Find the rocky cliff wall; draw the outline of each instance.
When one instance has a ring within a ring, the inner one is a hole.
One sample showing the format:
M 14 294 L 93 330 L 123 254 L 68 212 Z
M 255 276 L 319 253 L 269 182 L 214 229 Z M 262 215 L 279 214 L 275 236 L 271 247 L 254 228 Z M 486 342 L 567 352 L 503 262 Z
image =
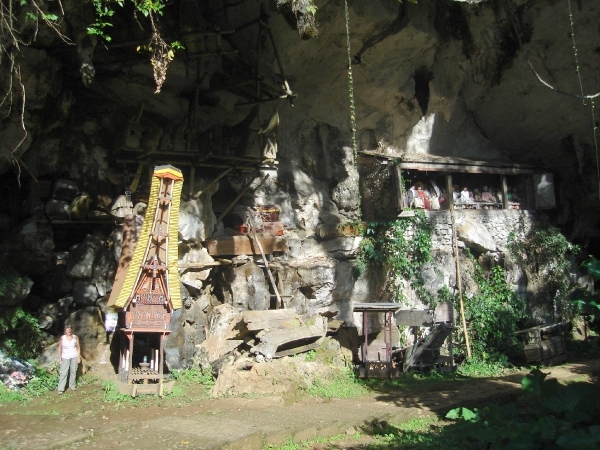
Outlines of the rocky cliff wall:
M 68 46 L 47 29 L 37 34 L 34 43 L 14 53 L 22 78 L 10 77 L 10 64 L 1 64 L 0 85 L 13 101 L 2 104 L 0 182 L 9 196 L 0 209 L 4 258 L 21 274 L 32 278 L 19 284 L 29 295 L 30 308 L 43 316 L 48 329 L 55 333 L 74 307 L 101 308 L 116 261 L 106 257 L 108 249 L 119 249 L 119 233 L 106 226 L 50 227 L 45 221 L 45 190 L 58 179 L 71 179 L 92 198 L 91 210 L 123 194 L 139 165 L 121 162 L 124 148 L 137 156 L 195 150 L 196 176 L 192 187 L 189 161 L 183 157 L 186 177 L 181 217 L 181 262 L 205 261 L 197 245 L 207 237 L 225 233 L 216 216 L 248 185 L 257 186 L 262 175 L 271 173 L 263 184 L 242 196 L 237 207 L 272 204 L 281 209 L 280 220 L 286 226 L 289 254 L 278 262 L 289 305 L 303 315 L 338 309 L 342 318 L 352 323 L 351 300 L 392 299 L 385 273 L 365 273 L 357 279 L 353 266 L 360 239 L 343 237 L 321 242 L 314 234 L 320 224 L 337 224 L 395 212 L 389 177 L 385 171 L 359 175 L 352 146 L 344 4 L 341 0 L 317 1 L 318 38 L 302 41 L 284 18 L 264 2 L 280 60 L 294 97 L 294 107 L 285 99 L 262 103 L 258 111 L 225 81 L 239 81 L 226 56 L 217 54 L 193 55 L 193 47 L 177 52 L 160 95 L 155 93 L 148 55 L 131 43 L 145 39 L 148 33 L 119 12 L 113 44 Z M 556 174 L 558 207 L 549 217 L 572 238 L 594 250 L 598 236 L 598 182 L 591 102 L 553 92 L 535 78 L 523 50 L 538 73 L 558 89 L 576 94 L 599 91 L 600 4 L 588 0 L 575 3 L 573 12 L 581 85 L 577 77 L 568 9 L 556 1 L 416 2 L 389 0 L 350 0 L 349 5 L 358 150 L 377 150 L 388 156 L 404 152 L 488 159 L 509 158 Z M 208 310 L 223 301 L 245 308 L 270 303 L 267 281 L 257 276 L 263 269 L 240 266 L 225 274 L 213 270 L 182 276 L 186 311 L 181 312 L 170 344 L 171 360 L 188 365 L 203 334 Z M 210 152 L 235 156 L 257 156 L 260 152 L 260 129 L 276 109 L 279 113 L 277 169 L 251 172 L 236 170 L 215 184 L 209 184 L 225 168 L 203 168 L 199 163 Z M 259 40 L 256 27 L 249 26 L 223 39 L 224 51 L 236 47 L 250 74 L 260 48 L 260 68 L 277 75 L 280 71 L 274 49 L 265 33 Z M 202 6 L 203 19 L 196 22 L 205 29 L 235 29 L 260 13 L 260 0 L 249 0 L 235 7 L 216 1 Z M 502 249 L 513 222 L 475 221 L 488 227 L 496 246 Z M 448 245 L 448 225 L 446 217 L 436 225 L 435 241 L 442 247 Z M 82 82 L 82 49 L 95 67 L 95 78 Z M 81 18 L 72 18 L 60 28 L 75 40 Z M 359 177 L 370 177 L 376 192 L 359 188 Z M 69 252 L 68 265 L 56 265 L 55 253 Z M 239 288 L 251 278 L 256 285 L 251 293 Z M 72 272 L 81 261 L 86 261 L 85 275 Z M 175 29 L 178 12 L 164 16 Z M 200 189 L 205 191 L 198 200 L 189 196 Z M 29 24 L 19 30 L 26 35 L 33 32 Z M 440 247 L 440 261 L 450 262 Z M 75 10 L 78 4 L 66 3 L 65 8 Z

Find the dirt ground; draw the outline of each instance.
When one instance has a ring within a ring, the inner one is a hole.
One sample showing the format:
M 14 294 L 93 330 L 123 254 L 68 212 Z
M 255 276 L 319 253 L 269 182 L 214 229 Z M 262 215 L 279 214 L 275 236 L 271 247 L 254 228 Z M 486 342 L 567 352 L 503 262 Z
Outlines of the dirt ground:
M 370 439 L 360 430 L 382 421 L 397 424 L 416 418 L 445 412 L 455 406 L 491 401 L 496 398 L 518 395 L 522 373 L 496 379 L 472 379 L 417 382 L 402 386 L 374 386 L 358 398 L 325 400 L 308 396 L 292 401 L 280 392 L 269 395 L 247 394 L 235 397 L 211 399 L 203 388 L 197 385 L 181 386 L 175 395 L 161 399 L 153 396 L 143 396 L 133 402 L 103 402 L 102 380 L 86 377 L 75 392 L 69 391 L 60 396 L 50 393 L 25 403 L 0 403 L 0 449 L 96 448 L 101 449 L 198 449 L 221 448 L 260 449 L 268 445 L 281 445 L 291 438 L 296 442 L 346 433 L 347 439 L 339 439 L 330 447 L 325 444 L 314 444 L 313 448 L 362 448 Z M 546 369 L 550 376 L 564 381 L 590 379 L 600 374 L 600 359 Z

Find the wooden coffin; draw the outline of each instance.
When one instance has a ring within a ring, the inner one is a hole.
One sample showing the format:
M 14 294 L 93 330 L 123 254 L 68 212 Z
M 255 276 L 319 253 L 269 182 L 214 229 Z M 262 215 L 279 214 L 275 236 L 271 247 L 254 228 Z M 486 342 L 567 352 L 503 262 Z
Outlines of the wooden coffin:
M 260 251 L 253 238 L 249 235 L 235 235 L 233 236 L 222 236 L 207 240 L 205 244 L 208 252 L 211 256 L 231 255 L 260 255 Z M 269 233 L 257 233 L 257 237 L 265 254 L 287 251 L 287 245 L 285 239 L 280 237 L 276 237 Z

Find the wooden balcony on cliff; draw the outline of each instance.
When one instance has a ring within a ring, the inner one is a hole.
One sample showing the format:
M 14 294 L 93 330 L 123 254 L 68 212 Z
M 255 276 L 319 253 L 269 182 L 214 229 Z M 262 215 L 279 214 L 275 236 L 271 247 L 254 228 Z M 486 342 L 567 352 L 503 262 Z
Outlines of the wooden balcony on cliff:
M 433 190 L 437 191 L 437 196 L 445 192 L 445 200 L 438 209 L 493 210 L 522 209 L 551 209 L 555 207 L 555 201 L 553 175 L 530 165 L 516 163 L 506 160 L 473 160 L 468 158 L 406 153 L 392 155 L 369 150 L 359 152 L 358 165 L 388 165 L 393 168 L 390 172 L 394 178 L 398 210 L 408 209 L 407 198 L 407 190 L 410 185 L 421 182 Z M 491 192 L 492 199 L 486 201 L 481 199 L 470 202 L 455 202 L 453 193 L 457 185 L 460 191 L 465 188 L 477 194 L 478 190 Z

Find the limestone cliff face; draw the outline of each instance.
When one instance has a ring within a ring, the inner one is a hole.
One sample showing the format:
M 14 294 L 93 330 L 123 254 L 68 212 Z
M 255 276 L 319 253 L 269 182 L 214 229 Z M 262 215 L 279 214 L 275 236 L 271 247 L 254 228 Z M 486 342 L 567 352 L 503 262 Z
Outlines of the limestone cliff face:
M 576 1 L 572 10 L 581 86 L 576 69 L 568 6 L 556 1 L 419 2 L 415 4 L 393 0 L 350 0 L 349 9 L 358 149 L 460 156 L 483 159 L 508 158 L 557 172 L 560 209 L 554 219 L 578 238 L 598 236 L 598 185 L 591 102 L 554 92 L 537 80 L 523 52 L 543 79 L 561 91 L 575 94 L 600 92 L 599 5 L 595 2 Z M 223 58 L 213 55 L 191 60 L 181 50 L 170 67 L 164 91 L 154 96 L 151 67 L 146 57 L 131 45 L 96 46 L 92 60 L 97 75 L 87 89 L 78 71 L 83 44 L 77 39 L 80 19 L 72 24 L 75 46 L 68 47 L 49 32 L 39 33 L 32 48 L 22 47 L 18 57 L 27 98 L 24 117 L 27 135 L 22 131 L 17 108 L 13 108 L 2 123 L 1 170 L 7 174 L 13 149 L 35 176 L 62 172 L 73 178 L 104 182 L 108 173 L 107 156 L 120 145 L 119 138 L 143 100 L 143 146 L 158 148 L 168 133 L 171 142 L 177 132 L 201 135 L 216 126 L 225 130 L 249 115 L 250 109 L 240 97 L 219 88 L 218 80 L 228 73 Z M 282 205 L 284 222 L 290 226 L 312 229 L 321 221 L 351 220 L 357 217 L 357 175 L 352 166 L 344 4 L 341 0 L 316 1 L 319 37 L 302 41 L 281 14 L 269 9 L 271 28 L 291 90 L 297 95 L 294 109 L 284 100 L 262 104 L 256 121 L 249 127 L 255 129 L 277 108 L 281 119 L 279 139 L 280 172 L 257 195 Z M 216 13 L 218 1 L 202 10 L 204 27 L 211 21 L 222 29 L 234 29 L 259 14 L 260 1 L 254 0 Z M 227 37 L 228 41 L 240 50 L 239 56 L 253 65 L 257 54 L 257 28 L 251 25 Z M 262 67 L 279 74 L 274 51 L 263 33 L 259 47 Z M 119 18 L 115 39 L 124 42 L 143 38 L 144 30 L 128 26 L 126 17 Z M 14 106 L 18 106 L 19 85 L 13 84 Z M 215 142 L 197 139 L 204 152 Z M 6 64 L 3 68 L 3 86 L 9 87 Z M 197 85 L 201 94 L 195 105 L 193 92 Z M 180 17 L 182 30 L 190 25 Z M 248 146 L 259 144 L 251 138 Z
M 123 164 L 124 148 L 130 160 L 148 154 L 180 153 L 196 150 L 195 183 L 191 185 L 190 161 L 185 159 L 185 229 L 180 229 L 184 256 L 202 240 L 224 229 L 216 219 L 246 186 L 257 186 L 264 173 L 239 170 L 242 164 L 216 184 L 210 182 L 225 169 L 199 165 L 207 154 L 259 157 L 262 129 L 276 110 L 279 114 L 277 169 L 256 189 L 241 197 L 237 207 L 273 204 L 279 206 L 289 244 L 289 263 L 281 264 L 285 296 L 299 313 L 314 314 L 334 306 L 345 320 L 352 321 L 351 301 L 387 298 L 385 274 L 365 274 L 354 280 L 352 261 L 359 245 L 352 237 L 322 242 L 314 236 L 317 225 L 345 223 L 392 208 L 390 172 L 383 167 L 360 175 L 380 192 L 362 191 L 362 206 L 352 146 L 345 14 L 343 0 L 316 0 L 319 37 L 302 41 L 287 19 L 267 0 L 192 2 L 178 0 L 166 8 L 160 28 L 168 39 L 182 38 L 187 50 L 178 50 L 160 94 L 156 94 L 148 52 L 136 47 L 150 38 L 143 18 L 138 25 L 126 9 L 116 14 L 113 41 L 103 46 L 82 35 L 89 10 L 76 13 L 79 1 L 64 2 L 66 20 L 59 27 L 76 45 L 68 45 L 43 26 L 36 35 L 31 23 L 22 21 L 21 35 L 37 37 L 31 46 L 7 46 L 19 68 L 20 80 L 5 59 L 0 66 L 0 100 L 9 94 L 0 108 L 0 185 L 9 200 L 0 205 L 0 230 L 16 234 L 44 215 L 38 190 L 60 178 L 73 180 L 99 204 L 122 194 L 138 168 L 138 162 Z M 385 154 L 416 153 L 484 159 L 509 159 L 555 173 L 558 209 L 551 211 L 550 219 L 565 230 L 568 237 L 597 250 L 600 243 L 597 157 L 593 129 L 600 114 L 591 102 L 555 92 L 542 84 L 529 66 L 557 90 L 577 95 L 600 92 L 600 2 L 588 0 L 572 1 L 578 66 L 575 61 L 568 5 L 554 0 L 432 1 L 348 0 L 358 150 L 378 150 Z M 204 313 L 222 300 L 213 291 L 214 280 L 205 274 L 185 281 L 187 313 L 180 313 L 182 326 L 169 348 L 186 348 L 172 358 L 190 361 L 196 344 L 203 339 Z M 53 255 L 85 240 L 85 232 L 56 230 L 43 234 L 55 245 L 38 258 L 45 264 L 14 264 L 21 274 L 33 276 L 35 294 L 48 301 L 42 279 L 48 275 Z M 284 98 L 262 103 L 258 110 L 241 91 L 255 90 L 255 67 L 281 96 L 286 91 L 278 86 L 281 70 L 266 27 L 259 37 L 257 19 L 262 4 L 295 105 Z M 0 254 L 15 255 L 15 239 L 0 246 Z M 209 35 L 199 38 L 192 33 L 221 31 L 220 41 Z M 243 295 L 230 303 L 250 304 Z M 67 295 L 59 282 L 56 297 Z M 202 189 L 199 199 L 189 198 Z
M 522 50 L 526 51 L 532 65 L 542 78 L 559 90 L 577 95 L 600 92 L 598 44 L 600 35 L 597 25 L 600 17 L 600 5 L 594 2 L 578 2 L 572 6 L 581 87 L 576 69 L 568 7 L 560 2 L 484 2 L 476 4 L 461 2 L 419 2 L 415 4 L 388 1 L 350 1 L 350 23 L 358 140 L 360 149 L 380 149 L 385 152 L 412 152 L 488 159 L 507 158 L 554 171 L 558 179 L 559 212 L 554 217 L 559 223 L 570 226 L 573 237 L 598 236 L 598 184 L 591 102 L 556 93 L 538 81 Z M 320 33 L 317 39 L 298 43 L 282 21 L 273 20 L 276 35 L 284 42 L 280 49 L 293 89 L 299 93 L 295 109 L 282 108 L 282 153 L 307 167 L 307 149 L 303 147 L 307 128 L 322 129 L 324 124 L 350 135 L 345 26 L 343 1 L 321 2 L 318 13 Z M 308 118 L 320 125 L 307 125 Z

